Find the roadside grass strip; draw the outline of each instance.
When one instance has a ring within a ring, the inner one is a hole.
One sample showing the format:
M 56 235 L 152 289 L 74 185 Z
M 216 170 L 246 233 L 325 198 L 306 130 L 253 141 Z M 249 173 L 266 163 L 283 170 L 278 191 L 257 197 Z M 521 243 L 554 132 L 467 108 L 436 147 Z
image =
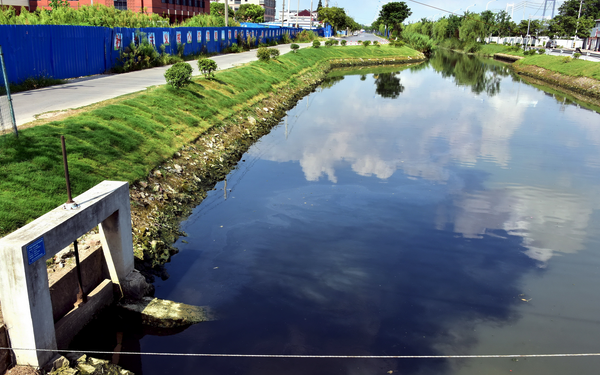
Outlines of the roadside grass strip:
M 133 183 L 146 177 L 151 170 L 172 157 L 182 147 L 193 142 L 209 129 L 220 126 L 228 119 L 240 116 L 244 111 L 251 112 L 253 105 L 280 87 L 297 87 L 304 84 L 302 75 L 313 72 L 322 72 L 329 69 L 328 61 L 335 59 L 370 59 L 420 56 L 419 52 L 406 47 L 399 48 L 384 46 L 380 48 L 349 47 L 305 48 L 296 53 L 289 53 L 269 62 L 253 62 L 240 67 L 216 72 L 213 80 L 194 76 L 192 84 L 180 90 L 164 85 L 124 96 L 105 105 L 96 104 L 89 110 L 62 120 L 21 130 L 18 139 L 9 133 L 0 137 L 0 236 L 9 233 L 67 201 L 60 141 L 60 136 L 65 135 L 73 196 L 80 194 L 103 180 L 121 180 Z

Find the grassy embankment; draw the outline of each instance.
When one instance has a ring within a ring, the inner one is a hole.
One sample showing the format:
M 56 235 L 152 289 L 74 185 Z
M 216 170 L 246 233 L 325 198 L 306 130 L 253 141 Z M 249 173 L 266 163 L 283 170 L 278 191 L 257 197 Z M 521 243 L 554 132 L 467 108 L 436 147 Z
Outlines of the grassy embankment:
M 513 64 L 513 69 L 522 76 L 532 78 L 538 80 L 538 84 L 543 82 L 561 88 L 583 95 L 579 100 L 585 100 L 595 105 L 600 105 L 600 63 L 571 58 L 564 56 L 535 55 L 531 56 L 527 56 Z
M 58 206 L 66 200 L 65 186 L 60 145 L 60 135 L 66 136 L 73 195 L 79 194 L 103 180 L 125 180 L 131 183 L 149 178 L 149 172 L 184 149 L 210 129 L 222 129 L 231 123 L 260 121 L 267 116 L 260 105 L 266 99 L 283 100 L 289 92 L 317 83 L 332 66 L 374 64 L 383 60 L 401 61 L 404 56 L 414 60 L 422 58 L 421 54 L 407 47 L 398 48 L 384 46 L 380 47 L 352 47 L 310 48 L 281 56 L 278 61 L 254 62 L 238 68 L 217 72 L 214 79 L 195 78 L 193 84 L 179 91 L 164 85 L 91 106 L 79 114 L 60 120 L 22 130 L 17 140 L 11 133 L 0 138 L 0 235 L 5 235 Z M 173 191 L 168 186 L 159 190 L 156 199 L 169 198 Z M 207 152 L 196 152 L 191 158 L 206 159 Z

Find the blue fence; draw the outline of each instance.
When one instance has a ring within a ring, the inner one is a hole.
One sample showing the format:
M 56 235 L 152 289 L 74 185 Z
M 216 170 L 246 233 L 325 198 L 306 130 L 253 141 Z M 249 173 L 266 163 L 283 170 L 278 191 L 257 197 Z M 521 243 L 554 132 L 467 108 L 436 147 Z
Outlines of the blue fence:
M 149 40 L 158 50 L 164 45 L 166 53 L 177 54 L 177 44 L 184 44 L 184 55 L 202 52 L 219 53 L 236 41 L 239 35 L 245 39 L 249 36 L 255 37 L 259 43 L 265 43 L 269 40 L 282 38 L 284 33 L 294 36 L 302 30 L 291 28 L 272 27 L 268 28 L 234 27 L 207 28 L 193 27 L 165 28 L 111 28 L 84 26 L 48 25 L 0 25 L 0 44 L 3 49 L 9 82 L 19 83 L 30 77 L 43 76 L 62 79 L 105 73 L 116 66 L 121 52 L 134 40 L 136 33 L 145 33 Z M 323 31 L 317 31 L 322 37 Z

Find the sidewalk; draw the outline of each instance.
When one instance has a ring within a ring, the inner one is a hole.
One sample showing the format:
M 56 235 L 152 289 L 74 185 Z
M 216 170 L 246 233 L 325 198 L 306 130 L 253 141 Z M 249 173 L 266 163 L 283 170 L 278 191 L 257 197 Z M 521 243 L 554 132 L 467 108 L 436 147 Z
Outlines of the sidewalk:
M 51 111 L 57 111 L 77 108 L 120 96 L 126 94 L 137 92 L 152 86 L 165 84 L 164 72 L 170 67 L 165 66 L 129 73 L 101 75 L 72 80 L 66 84 L 13 94 L 12 98 L 17 127 L 36 120 L 35 116 Z M 244 53 L 220 55 L 210 57 L 218 64 L 218 70 L 223 70 L 257 60 L 255 49 Z M 279 49 L 281 54 L 291 52 L 289 43 L 272 47 Z M 188 61 L 194 70 L 193 75 L 200 75 L 195 61 Z M 310 43 L 299 43 L 301 48 L 309 47 Z

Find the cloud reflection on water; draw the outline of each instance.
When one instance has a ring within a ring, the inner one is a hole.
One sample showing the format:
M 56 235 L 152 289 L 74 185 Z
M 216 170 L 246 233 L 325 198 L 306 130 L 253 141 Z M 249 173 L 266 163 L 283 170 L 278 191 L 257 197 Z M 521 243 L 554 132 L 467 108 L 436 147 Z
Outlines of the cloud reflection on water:
M 538 94 L 530 87 L 519 82 L 504 81 L 502 86 L 496 76 L 499 68 L 494 66 L 492 73 L 479 70 L 481 63 L 469 63 L 477 67 L 482 80 L 492 82 L 492 97 L 475 90 L 455 90 L 454 86 L 473 82 L 460 83 L 467 73 L 456 74 L 445 66 L 438 70 L 449 79 L 435 85 L 429 83 L 438 80 L 436 73 L 412 75 L 407 71 L 395 74 L 402 83 L 404 92 L 396 100 L 376 101 L 353 96 L 353 87 L 362 83 L 355 76 L 337 83 L 348 87 L 338 90 L 346 94 L 327 100 L 327 108 L 345 108 L 334 116 L 301 117 L 295 131 L 293 144 L 283 143 L 263 155 L 263 159 L 281 162 L 298 161 L 308 181 L 316 181 L 324 177 L 337 184 L 336 170 L 348 164 L 356 174 L 387 180 L 398 170 L 409 176 L 445 184 L 454 176 L 456 167 L 494 169 L 481 163 L 491 163 L 503 169 L 521 169 L 517 174 L 529 173 L 528 169 L 545 168 L 544 150 L 535 150 L 513 162 L 515 145 L 527 141 L 519 136 L 519 131 L 531 137 L 546 137 L 546 130 L 530 123 L 533 117 L 548 127 L 554 126 L 551 113 L 540 111 L 559 110 L 551 102 L 540 108 L 522 103 L 538 103 Z M 592 210 L 599 201 L 586 192 L 565 193 L 548 181 L 542 186 L 534 179 L 519 176 L 512 185 L 489 188 L 475 193 L 457 192 L 453 203 L 456 209 L 451 217 L 439 217 L 439 223 L 453 223 L 454 230 L 467 238 L 475 238 L 491 230 L 501 229 L 522 237 L 527 255 L 544 265 L 556 252 L 571 253 L 581 249 Z M 572 133 L 561 139 L 566 147 L 573 148 L 576 141 L 578 145 L 599 145 L 600 130 L 589 123 L 577 123 L 587 135 L 586 139 Z M 596 147 L 592 152 L 579 154 L 592 168 L 597 162 L 599 153 Z M 568 174 L 569 165 L 561 165 L 559 160 L 554 160 L 552 173 L 562 177 Z M 370 75 L 361 87 L 378 80 L 381 75 Z M 312 114 L 322 111 L 317 100 Z M 347 103 L 362 100 L 364 105 L 354 106 Z M 510 95 L 501 95 L 501 89 Z M 370 126 L 374 121 L 379 126 Z

